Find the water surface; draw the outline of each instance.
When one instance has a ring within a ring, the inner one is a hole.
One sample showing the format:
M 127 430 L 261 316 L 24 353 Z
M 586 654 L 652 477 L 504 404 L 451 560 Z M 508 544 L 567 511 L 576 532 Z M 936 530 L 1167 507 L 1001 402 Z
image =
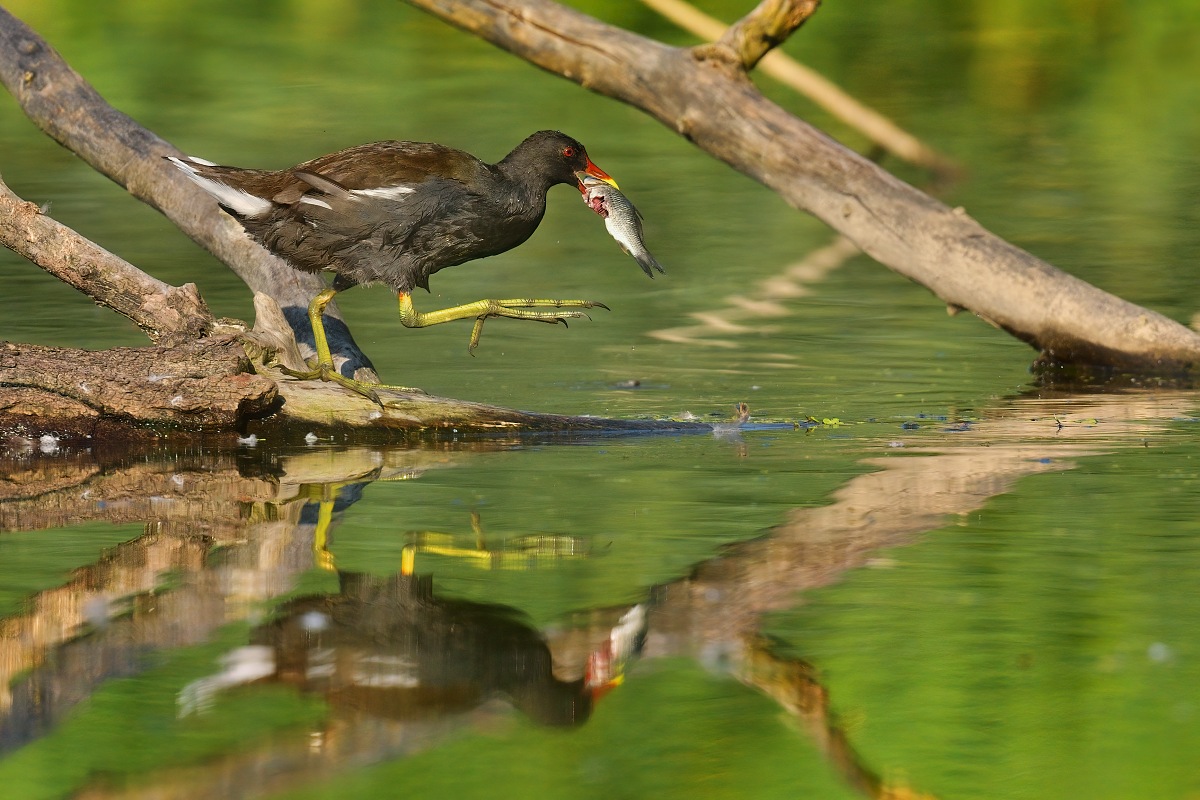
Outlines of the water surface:
M 861 257 L 806 262 L 833 241 L 829 231 L 632 110 L 529 67 L 400 4 L 80 2 L 9 3 L 116 106 L 188 152 L 227 163 L 279 167 L 362 141 L 400 137 L 448 142 L 494 160 L 532 130 L 556 126 L 580 138 L 645 213 L 648 242 L 669 273 L 649 282 L 568 188 L 554 189 L 543 228 L 514 253 L 438 273 L 420 308 L 519 294 L 597 298 L 613 308 L 565 329 L 493 322 L 473 359 L 464 327 L 403 330 L 386 288 L 355 289 L 338 302 L 386 381 L 537 411 L 729 421 L 735 402 L 749 402 L 755 422 L 799 423 L 718 436 L 468 441 L 367 450 L 324 441 L 300 450 L 215 439 L 185 452 L 6 451 L 0 508 L 1 782 L 19 797 L 382 797 L 405 791 L 472 796 L 854 797 L 904 789 L 928 797 L 1188 797 L 1200 793 L 1200 695 L 1195 394 L 1147 391 L 1060 395 L 1031 385 L 1030 349 L 967 315 L 947 316 L 930 293 Z M 786 47 L 964 164 L 967 177 L 941 194 L 999 234 L 1085 279 L 1184 322 L 1195 312 L 1199 179 L 1195 12 L 1093 3 L 930 3 L 825 7 Z M 215 313 L 246 318 L 253 312 L 243 285 L 166 222 L 42 136 L 8 103 L 0 103 L 0 170 L 13 190 L 165 281 L 196 282 Z M 21 309 L 0 319 L 3 339 L 95 348 L 146 343 L 134 328 L 5 251 L 0 271 Z M 677 44 L 692 41 L 639 6 L 580 8 Z M 856 148 L 859 137 L 765 80 L 766 92 Z M 770 314 L 746 316 L 732 296 L 772 302 Z M 731 20 L 742 7 L 720 2 L 705 9 Z M 907 180 L 927 182 L 919 171 L 891 164 Z M 237 660 L 239 679 L 214 679 Z

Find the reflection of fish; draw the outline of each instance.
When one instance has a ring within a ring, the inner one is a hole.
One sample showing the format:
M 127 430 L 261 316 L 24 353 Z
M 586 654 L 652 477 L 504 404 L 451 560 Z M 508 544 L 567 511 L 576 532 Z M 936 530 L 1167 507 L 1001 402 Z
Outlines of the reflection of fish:
M 605 219 L 606 228 L 623 250 L 633 256 L 647 275 L 654 278 L 652 267 L 665 275 L 665 270 L 644 245 L 640 213 L 623 193 L 613 185 L 582 172 L 577 172 L 585 203 Z

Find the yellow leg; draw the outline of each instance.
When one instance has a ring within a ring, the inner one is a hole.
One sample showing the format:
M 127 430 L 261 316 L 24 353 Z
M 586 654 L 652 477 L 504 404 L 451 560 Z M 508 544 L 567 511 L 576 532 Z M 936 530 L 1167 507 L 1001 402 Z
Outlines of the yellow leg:
M 338 292 L 334 289 L 329 287 L 314 297 L 308 308 L 308 316 L 313 333 L 317 360 L 310 371 L 298 372 L 282 366 L 280 370 L 291 377 L 303 380 L 317 379 L 334 382 L 368 398 L 377 404 L 383 405 L 374 388 L 384 388 L 407 392 L 423 393 L 422 390 L 409 387 L 374 385 L 361 382 L 344 376 L 335 368 L 323 322 L 323 315 L 326 307 Z
M 323 322 L 323 315 L 326 307 L 336 294 L 336 290 L 329 288 L 318 294 L 310 303 L 308 310 L 308 315 L 314 338 L 314 346 L 316 351 L 318 364 L 324 364 L 333 367 L 333 362 Z
M 429 312 L 419 312 L 414 308 L 410 293 L 400 292 L 399 297 L 399 313 L 402 324 L 410 328 L 424 327 L 460 319 L 475 319 L 468 350 L 473 351 L 478 344 L 484 321 L 491 317 L 504 317 L 537 321 L 554 324 L 560 322 L 566 324 L 567 319 L 589 317 L 582 311 L 572 310 L 552 311 L 530 310 L 540 308 L 569 309 L 596 308 L 609 309 L 605 304 L 596 301 L 536 299 L 482 300 L 458 306 Z

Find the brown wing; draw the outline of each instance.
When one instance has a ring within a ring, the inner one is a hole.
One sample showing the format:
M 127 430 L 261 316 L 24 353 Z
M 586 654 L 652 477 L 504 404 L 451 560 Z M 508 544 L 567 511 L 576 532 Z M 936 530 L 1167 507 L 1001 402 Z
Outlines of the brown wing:
M 432 143 L 386 141 L 360 145 L 310 160 L 289 169 L 272 171 L 193 163 L 188 166 L 198 175 L 282 205 L 292 205 L 315 188 L 321 191 L 336 186 L 344 190 L 369 189 L 418 184 L 433 176 L 470 184 L 487 182 L 491 176 L 489 167 L 471 155 L 459 150 Z M 321 184 L 322 179 L 332 183 Z
M 429 143 L 388 141 L 364 144 L 314 159 L 284 172 L 307 171 L 332 180 L 349 190 L 377 188 L 419 183 L 431 176 L 471 183 L 488 171 L 487 166 L 470 154 L 441 145 Z

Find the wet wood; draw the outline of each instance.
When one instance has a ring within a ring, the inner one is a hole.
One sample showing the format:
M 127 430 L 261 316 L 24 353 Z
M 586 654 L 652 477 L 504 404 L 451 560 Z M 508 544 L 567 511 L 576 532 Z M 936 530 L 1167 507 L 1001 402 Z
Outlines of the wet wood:
M 258 363 L 253 368 L 240 340 L 230 335 L 199 340 L 178 347 L 114 348 L 102 352 L 0 342 L 0 434 L 25 441 L 31 450 L 42 446 L 42 436 L 48 436 L 51 447 L 91 446 L 98 435 L 119 439 L 134 438 L 148 427 L 164 438 L 199 431 L 225 431 L 228 442 L 253 435 L 279 443 L 303 444 L 308 436 L 350 435 L 357 441 L 387 442 L 415 435 L 488 435 L 534 432 L 564 434 L 663 432 L 706 432 L 713 429 L 707 424 L 666 420 L 632 420 L 536 413 L 424 394 L 380 389 L 381 406 L 334 383 L 291 380 L 274 367 Z
M 1036 348 L 1047 365 L 1072 364 L 1152 374 L 1191 374 L 1200 362 L 1200 335 L 1167 317 L 1128 302 L 1065 273 L 987 231 L 962 208 L 950 208 L 856 154 L 764 97 L 749 80 L 747 68 L 759 55 L 762 44 L 781 39 L 810 4 L 802 0 L 766 2 L 735 28 L 753 33 L 748 43 L 731 33 L 717 43 L 691 48 L 674 48 L 613 26 L 548 0 L 407 0 L 410 4 L 589 89 L 636 106 L 709 153 L 775 191 L 790 204 L 821 219 L 881 264 L 925 286 L 952 309 L 965 309 Z

